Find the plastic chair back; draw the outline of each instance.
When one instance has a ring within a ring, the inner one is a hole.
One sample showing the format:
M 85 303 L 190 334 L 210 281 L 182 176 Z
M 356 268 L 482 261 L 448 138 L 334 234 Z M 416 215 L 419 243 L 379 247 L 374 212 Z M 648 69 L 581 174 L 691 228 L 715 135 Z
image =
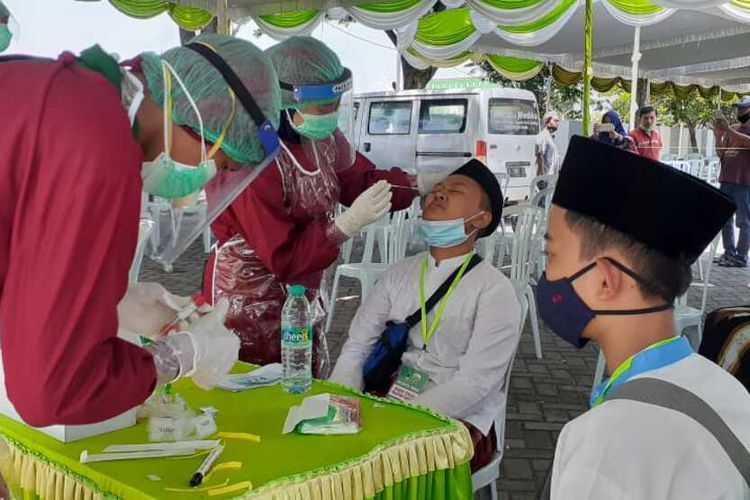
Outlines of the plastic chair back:
M 129 273 L 129 282 L 134 283 L 138 281 L 139 274 L 146 246 L 150 238 L 152 232 L 155 226 L 155 222 L 147 218 L 140 219 L 138 237 L 136 249 Z
M 533 238 L 538 235 L 540 219 L 543 215 L 543 210 L 537 206 L 529 205 L 517 205 L 505 209 L 503 215 L 503 229 L 506 234 L 512 234 L 510 253 L 511 263 L 509 277 L 517 289 L 524 289 L 530 283 L 532 263 Z
M 531 182 L 529 191 L 528 200 L 532 200 L 536 195 L 540 191 L 547 188 L 553 188 L 556 184 L 558 176 L 557 174 L 549 174 L 545 175 L 536 176 Z

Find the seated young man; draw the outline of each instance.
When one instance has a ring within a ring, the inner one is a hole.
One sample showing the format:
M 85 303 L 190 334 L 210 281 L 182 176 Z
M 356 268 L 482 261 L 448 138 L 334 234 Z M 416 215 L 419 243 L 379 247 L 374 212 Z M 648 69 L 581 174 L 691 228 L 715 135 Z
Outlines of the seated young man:
M 409 332 L 407 349 L 402 358 L 402 365 L 418 371 L 427 380 L 426 387 L 411 401 L 462 421 L 469 430 L 476 451 L 471 468 L 476 471 L 490 461 L 496 449 L 494 421 L 505 414 L 505 387 L 520 335 L 520 309 L 514 288 L 509 280 L 489 263 L 481 262 L 461 276 L 454 289 L 425 316 Z M 389 321 L 401 322 L 416 311 L 452 274 L 471 258 L 476 240 L 492 234 L 500 223 L 503 199 L 500 187 L 494 175 L 479 161 L 471 160 L 436 186 L 426 200 L 418 228 L 429 247 L 429 251 L 406 259 L 390 268 L 379 280 L 358 310 L 350 328 L 349 335 L 332 375 L 333 380 L 363 390 L 363 364 Z M 504 429 L 498 429 L 501 443 Z

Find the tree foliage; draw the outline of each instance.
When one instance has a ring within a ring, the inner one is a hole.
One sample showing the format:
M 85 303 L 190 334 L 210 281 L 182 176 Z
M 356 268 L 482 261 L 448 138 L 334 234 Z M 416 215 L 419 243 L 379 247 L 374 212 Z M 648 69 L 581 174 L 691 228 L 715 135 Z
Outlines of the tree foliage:
M 528 80 L 519 82 L 508 79 L 499 73 L 486 61 L 479 65 L 488 80 L 502 85 L 508 88 L 516 88 L 528 90 L 534 93 L 542 113 L 553 110 L 561 114 L 567 120 L 578 120 L 582 118 L 581 107 L 580 103 L 583 95 L 583 89 L 581 84 L 569 87 L 557 85 L 551 77 L 547 67 L 543 68 L 539 74 Z M 550 95 L 550 109 L 546 109 L 548 82 Z

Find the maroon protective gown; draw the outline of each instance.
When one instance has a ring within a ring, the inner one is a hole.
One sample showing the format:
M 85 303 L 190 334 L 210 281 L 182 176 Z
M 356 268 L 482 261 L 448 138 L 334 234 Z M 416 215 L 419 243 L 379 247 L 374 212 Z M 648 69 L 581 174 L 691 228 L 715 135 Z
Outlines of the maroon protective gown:
M 382 179 L 401 186 L 410 186 L 410 179 L 399 169 L 379 170 L 362 155 L 357 154 L 354 163 L 347 168 L 337 169 L 349 146 L 335 147 L 333 141 L 316 142 L 319 168 L 309 160 L 302 145 L 284 142 L 304 171 L 297 167 L 284 150 L 211 226 L 219 244 L 208 260 L 204 281 L 204 294 L 218 298 L 228 298 L 230 305 L 225 326 L 236 331 L 241 340 L 240 360 L 263 365 L 281 361 L 280 328 L 281 309 L 286 297 L 285 284 L 305 284 L 315 312 L 316 340 L 314 371 L 321 376 L 325 370 L 325 355 L 320 355 L 318 347 L 324 340 L 321 327 L 325 316 L 324 304 L 318 293 L 324 271 L 337 260 L 340 245 L 327 235 L 336 203 L 348 206 L 368 187 Z M 404 189 L 394 189 L 392 202 L 393 210 L 405 209 L 411 204 L 415 193 Z M 337 141 L 345 141 L 342 135 L 337 135 Z
M 71 54 L 65 54 L 57 61 L 0 61 L 0 292 L 0 332 L 6 389 L 9 397 L 22 417 L 32 425 L 81 424 L 104 420 L 137 405 L 153 391 L 156 376 L 153 360 L 147 351 L 117 338 L 117 304 L 126 292 L 129 269 L 136 246 L 140 208 L 142 152 L 134 137 L 117 88 L 100 74 L 79 68 Z

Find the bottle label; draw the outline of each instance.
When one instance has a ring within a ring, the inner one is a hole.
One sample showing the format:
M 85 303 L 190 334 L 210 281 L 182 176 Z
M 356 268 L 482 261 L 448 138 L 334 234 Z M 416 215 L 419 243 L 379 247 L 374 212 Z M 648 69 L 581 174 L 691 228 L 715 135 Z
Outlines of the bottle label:
M 312 344 L 312 329 L 309 327 L 284 327 L 282 330 L 282 340 L 284 344 L 294 346 L 304 346 Z

